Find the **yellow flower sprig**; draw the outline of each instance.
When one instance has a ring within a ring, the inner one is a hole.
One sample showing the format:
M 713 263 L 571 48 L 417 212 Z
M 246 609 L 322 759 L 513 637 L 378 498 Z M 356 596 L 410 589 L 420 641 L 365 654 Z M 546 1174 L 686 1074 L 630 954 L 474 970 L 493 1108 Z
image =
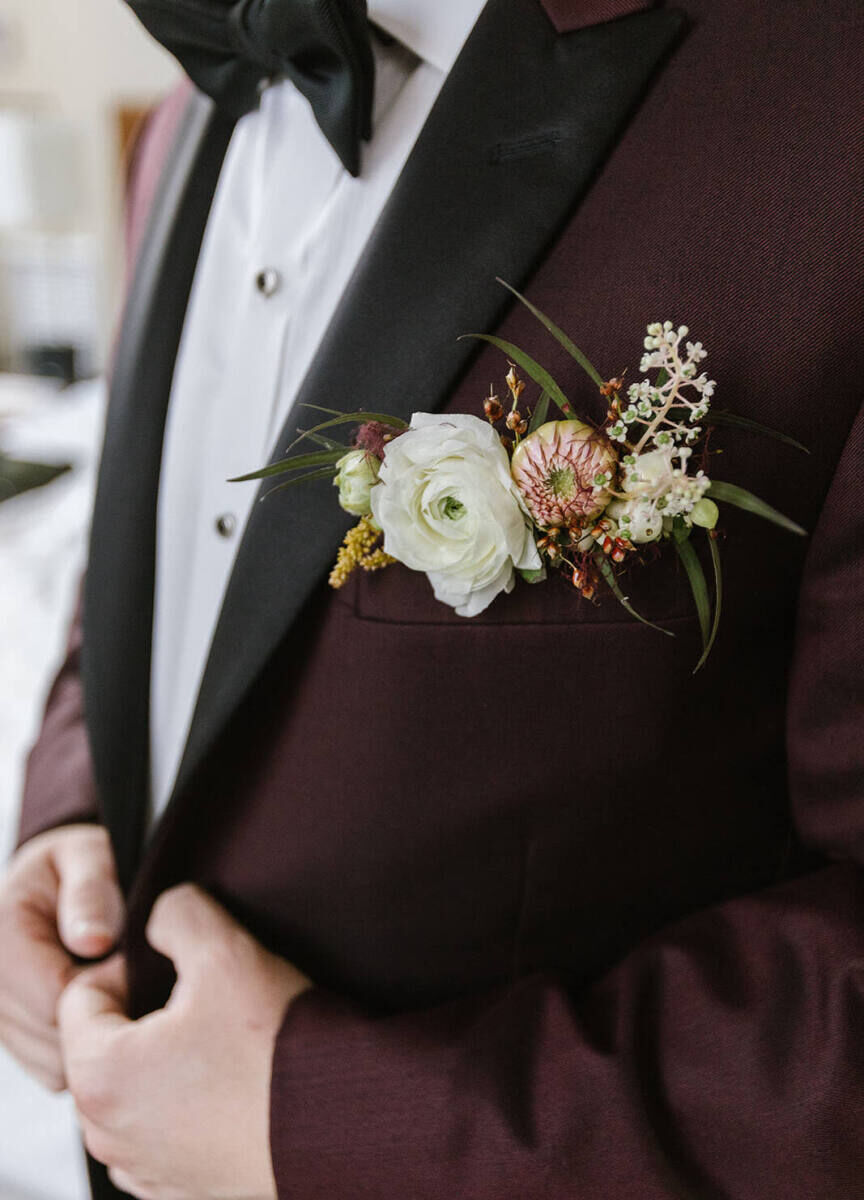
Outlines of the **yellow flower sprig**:
M 385 553 L 381 547 L 376 545 L 381 536 L 381 531 L 375 527 L 369 515 L 362 518 L 356 526 L 347 532 L 338 553 L 337 560 L 329 577 L 329 585 L 335 589 L 343 587 L 355 569 L 359 568 L 369 572 L 378 570 L 396 562 L 395 558 Z

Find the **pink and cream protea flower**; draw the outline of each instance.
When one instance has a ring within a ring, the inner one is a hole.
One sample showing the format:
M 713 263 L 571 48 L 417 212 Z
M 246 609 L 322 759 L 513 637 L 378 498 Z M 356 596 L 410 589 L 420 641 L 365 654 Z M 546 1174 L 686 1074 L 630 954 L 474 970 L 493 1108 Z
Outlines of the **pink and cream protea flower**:
M 513 454 L 511 468 L 513 478 L 535 523 L 542 528 L 579 526 L 599 515 L 609 502 L 617 468 L 617 454 L 606 436 L 579 420 L 571 419 L 545 423 L 519 443 Z

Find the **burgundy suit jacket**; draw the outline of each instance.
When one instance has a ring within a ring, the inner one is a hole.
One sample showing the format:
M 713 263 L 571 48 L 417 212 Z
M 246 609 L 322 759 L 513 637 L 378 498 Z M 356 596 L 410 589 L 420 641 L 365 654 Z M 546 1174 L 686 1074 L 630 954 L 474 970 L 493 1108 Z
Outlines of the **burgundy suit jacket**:
M 134 1015 L 164 1003 L 172 973 L 142 936 L 154 897 L 181 879 L 205 886 L 269 947 L 300 965 L 319 985 L 290 1007 L 274 1052 L 271 1143 L 281 1200 L 673 1200 L 846 1200 L 864 1191 L 864 478 L 864 304 L 864 173 L 862 169 L 864 14 L 857 0 L 687 0 L 662 8 L 605 0 L 491 0 L 442 93 L 304 386 L 302 398 L 330 406 L 477 411 L 503 360 L 455 337 L 494 328 L 547 363 L 579 409 L 599 417 L 598 398 L 556 344 L 492 282 L 496 273 L 524 286 L 610 376 L 637 360 L 648 320 L 685 321 L 708 348 L 717 404 L 795 435 L 811 455 L 739 430 L 716 434 L 714 474 L 750 487 L 812 531 L 806 543 L 737 511 L 724 512 L 725 605 L 719 637 L 706 669 L 692 677 L 699 641 L 685 579 L 672 566 L 632 567 L 627 589 L 638 607 L 676 632 L 674 641 L 630 619 L 611 597 L 584 603 L 564 583 L 520 588 L 468 622 L 436 602 L 425 578 L 397 566 L 329 592 L 323 579 L 343 529 L 328 487 L 294 490 L 257 505 L 222 612 L 177 788 L 157 835 L 142 854 L 155 484 L 167 386 L 197 247 L 229 127 L 196 97 L 183 115 L 144 243 L 120 338 L 85 600 L 82 671 L 76 644 L 54 690 L 30 767 L 21 837 L 66 820 L 105 819 L 130 896 L 127 936 Z

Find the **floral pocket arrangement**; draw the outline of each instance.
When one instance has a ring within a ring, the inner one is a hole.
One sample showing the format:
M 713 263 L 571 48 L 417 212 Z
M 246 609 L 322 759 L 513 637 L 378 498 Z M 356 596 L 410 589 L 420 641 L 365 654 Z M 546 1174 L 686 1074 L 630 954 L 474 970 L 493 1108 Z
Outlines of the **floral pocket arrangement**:
M 702 634 L 702 653 L 695 670 L 704 664 L 715 640 L 721 612 L 722 579 L 717 530 L 721 504 L 735 505 L 800 536 L 806 531 L 743 487 L 709 476 L 706 430 L 718 424 L 738 425 L 804 449 L 790 437 L 732 413 L 712 410 L 715 382 L 701 369 L 707 353 L 686 327 L 668 321 L 648 324 L 637 380 L 625 388 L 623 376 L 604 378 L 565 332 L 517 291 L 510 289 L 584 370 L 605 401 L 606 418 L 597 426 L 578 415 L 548 370 L 515 345 L 490 334 L 470 335 L 498 347 L 509 361 L 504 401 L 491 388 L 480 415 L 415 413 L 409 423 L 386 413 L 321 411 L 327 419 L 300 433 L 282 460 L 239 478 L 246 480 L 291 476 L 273 490 L 332 475 L 341 507 L 360 520 L 347 534 L 330 577 L 332 587 L 341 587 L 355 568 L 373 572 L 395 563 L 426 574 L 438 600 L 470 619 L 521 580 L 534 585 L 563 572 L 582 601 L 592 601 L 604 585 L 633 617 L 671 636 L 633 608 L 624 589 L 627 565 L 650 546 L 667 544 L 679 557 L 689 581 Z M 705 536 L 713 581 L 712 589 L 693 543 L 695 535 Z M 355 427 L 350 446 L 333 439 L 332 435 L 342 426 Z M 535 402 L 528 404 L 526 378 L 539 389 Z M 303 442 L 318 448 L 297 453 Z

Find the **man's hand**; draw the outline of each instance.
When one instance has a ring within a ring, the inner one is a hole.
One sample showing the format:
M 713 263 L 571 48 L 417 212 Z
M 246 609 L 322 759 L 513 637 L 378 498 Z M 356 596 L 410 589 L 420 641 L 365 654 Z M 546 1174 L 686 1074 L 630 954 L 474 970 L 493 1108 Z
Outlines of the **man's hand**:
M 134 1023 L 126 1019 L 125 967 L 119 955 L 82 973 L 64 992 L 59 1011 L 66 1074 L 77 1105 L 87 1148 L 106 1165 L 114 1185 L 144 1200 L 272 1200 L 277 1195 L 269 1151 L 269 1093 L 273 1049 L 286 1006 L 310 985 L 304 976 L 285 961 L 269 953 L 206 894 L 190 884 L 165 892 L 155 905 L 146 932 L 151 945 L 173 961 L 179 979 L 165 1008 Z
M 97 825 L 79 825 L 61 827 L 33 838 L 13 858 L 0 884 L 0 1040 L 31 1074 L 53 1091 L 65 1086 L 56 1013 L 59 996 L 78 970 L 72 956 L 95 959 L 109 952 L 120 934 L 125 906 L 117 882 L 112 851 L 106 831 Z

